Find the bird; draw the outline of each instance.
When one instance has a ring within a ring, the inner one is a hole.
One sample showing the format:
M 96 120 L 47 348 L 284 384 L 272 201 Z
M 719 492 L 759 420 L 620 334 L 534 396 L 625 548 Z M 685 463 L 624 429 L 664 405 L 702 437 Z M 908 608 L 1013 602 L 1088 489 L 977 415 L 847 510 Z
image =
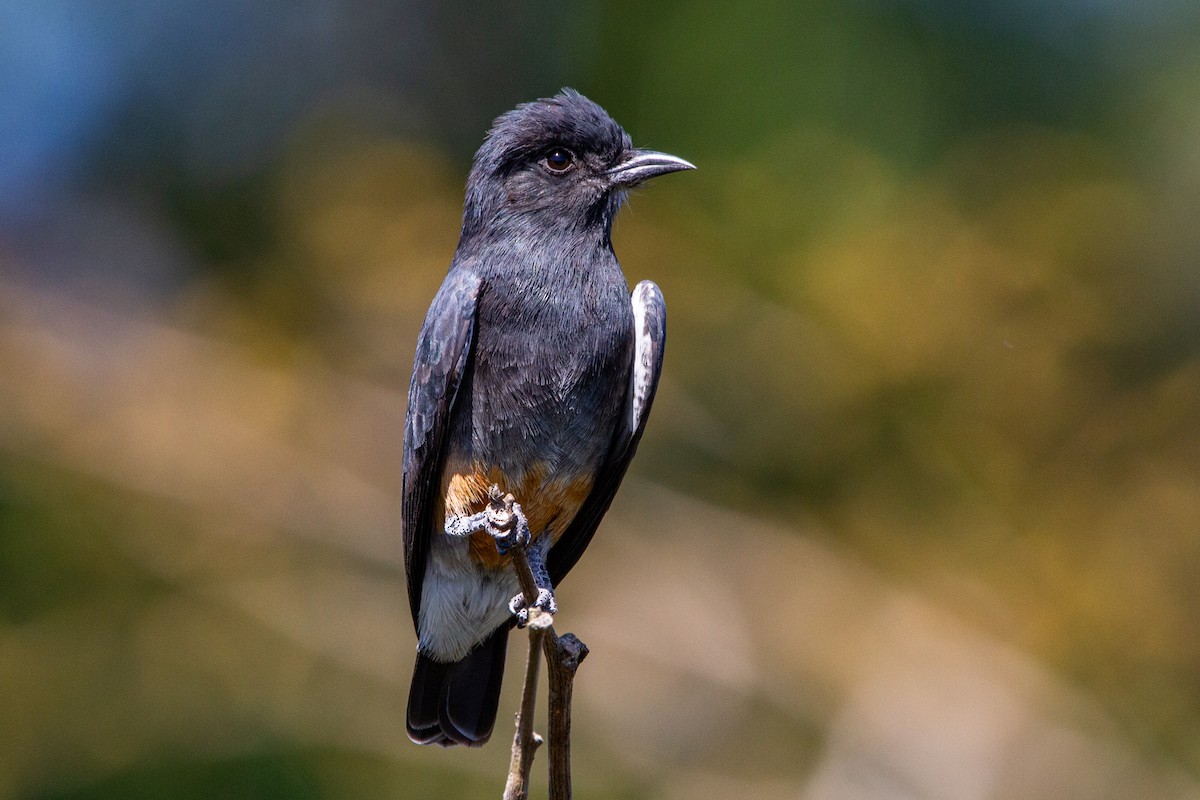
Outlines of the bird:
M 407 734 L 417 744 L 478 746 L 489 739 L 497 715 L 508 633 L 528 615 L 511 560 L 511 546 L 523 545 L 539 590 L 535 606 L 555 612 L 553 590 L 577 562 L 611 503 L 642 436 L 662 371 L 666 324 L 664 296 L 656 284 L 643 280 L 630 292 L 611 242 L 612 224 L 630 189 L 656 176 L 696 167 L 675 155 L 633 147 L 630 136 L 598 104 L 567 87 L 555 95 L 522 104 L 496 118 L 474 158 L 467 180 L 461 233 L 449 270 L 431 305 L 418 336 L 404 431 L 402 521 L 407 590 L 418 643 L 407 709 Z M 487 525 L 486 510 L 494 486 L 514 496 L 518 524 L 507 534 Z

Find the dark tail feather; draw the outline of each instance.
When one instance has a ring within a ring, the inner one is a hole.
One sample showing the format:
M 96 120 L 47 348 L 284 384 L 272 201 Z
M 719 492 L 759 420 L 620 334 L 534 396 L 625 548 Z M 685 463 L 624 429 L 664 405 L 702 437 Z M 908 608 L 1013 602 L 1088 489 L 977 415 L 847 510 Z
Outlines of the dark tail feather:
M 484 744 L 491 735 L 497 712 L 503 675 L 509 626 L 505 623 L 458 662 L 448 663 L 438 662 L 419 652 L 417 658 L 410 690 L 407 714 L 407 729 L 410 739 L 420 744 L 436 744 L 447 747 L 457 744 L 476 746 Z
M 443 737 L 439 721 L 439 711 L 443 696 L 447 673 L 454 664 L 437 662 L 418 652 L 410 689 L 407 713 L 407 731 L 410 739 L 419 744 L 440 744 L 447 746 L 455 743 Z

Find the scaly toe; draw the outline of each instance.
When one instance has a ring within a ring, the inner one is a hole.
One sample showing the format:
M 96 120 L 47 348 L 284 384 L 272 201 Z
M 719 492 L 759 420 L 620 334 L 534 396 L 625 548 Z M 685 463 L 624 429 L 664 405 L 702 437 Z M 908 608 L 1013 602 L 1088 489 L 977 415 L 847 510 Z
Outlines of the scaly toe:
M 553 592 L 549 589 L 539 587 L 538 596 L 533 605 L 548 614 L 553 615 L 557 613 L 557 607 L 555 598 Z

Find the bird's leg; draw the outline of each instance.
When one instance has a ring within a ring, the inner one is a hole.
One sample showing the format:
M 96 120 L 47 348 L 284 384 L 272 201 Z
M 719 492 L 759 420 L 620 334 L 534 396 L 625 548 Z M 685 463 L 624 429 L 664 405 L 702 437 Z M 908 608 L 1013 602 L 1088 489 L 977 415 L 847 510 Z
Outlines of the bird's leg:
M 499 532 L 508 532 L 502 537 L 496 536 L 497 547 L 502 555 L 514 546 L 521 547 L 537 590 L 535 600 L 530 607 L 523 592 L 510 599 L 509 608 L 516 618 L 518 627 L 525 627 L 531 621 L 531 608 L 539 610 L 549 618 L 557 611 L 552 584 L 545 562 L 545 544 L 549 539 L 544 539 L 530 547 L 531 535 L 527 519 L 520 505 L 511 494 L 503 495 L 498 487 L 494 485 L 489 490 L 490 501 L 486 512 L 489 527 Z
M 469 515 L 449 517 L 446 521 L 444 529 L 446 534 L 452 536 L 467 536 L 478 531 L 488 531 L 491 526 L 487 511 Z
M 549 540 L 545 538 L 531 547 L 526 549 L 525 554 L 537 591 L 537 596 L 531 607 L 551 616 L 558 612 L 552 584 L 545 562 L 544 548 L 539 544 Z M 530 622 L 531 614 L 530 607 L 526 600 L 524 593 L 519 593 L 510 600 L 509 608 L 517 620 L 517 625 L 522 628 Z

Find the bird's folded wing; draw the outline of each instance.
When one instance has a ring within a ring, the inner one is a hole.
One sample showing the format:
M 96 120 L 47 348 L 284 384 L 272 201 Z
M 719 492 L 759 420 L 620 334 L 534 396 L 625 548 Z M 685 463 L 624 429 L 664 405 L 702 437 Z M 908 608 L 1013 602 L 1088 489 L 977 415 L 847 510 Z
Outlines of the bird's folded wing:
M 583 553 L 614 497 L 640 441 L 657 389 L 662 368 L 666 331 L 665 301 L 659 287 L 651 281 L 641 281 L 634 290 L 631 298 L 634 320 L 635 347 L 625 408 L 604 464 L 591 491 L 569 526 L 548 554 L 547 565 L 553 584 L 557 586 Z
M 405 566 L 411 611 L 416 625 L 429 544 L 435 525 L 442 521 L 433 518 L 439 505 L 436 498 L 446 451 L 450 420 L 459 387 L 470 362 L 481 281 L 477 275 L 462 268 L 452 270 L 433 301 L 419 336 L 409 394 L 404 441 L 402 515 Z

